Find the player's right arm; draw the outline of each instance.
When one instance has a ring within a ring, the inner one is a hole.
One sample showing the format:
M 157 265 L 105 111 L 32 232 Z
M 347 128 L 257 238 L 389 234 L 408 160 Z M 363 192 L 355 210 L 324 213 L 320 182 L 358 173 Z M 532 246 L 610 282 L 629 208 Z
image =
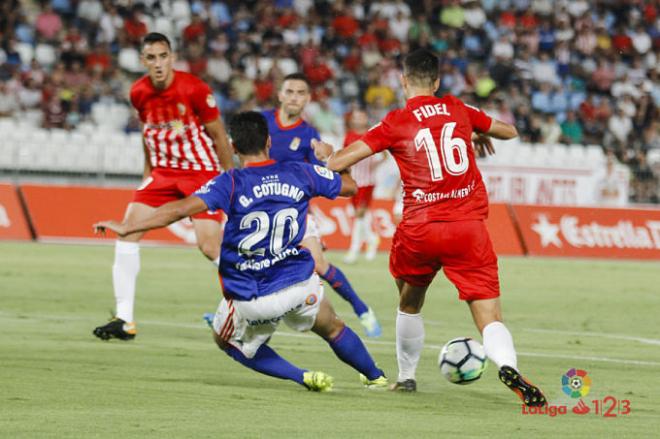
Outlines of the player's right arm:
M 93 225 L 96 234 L 105 234 L 106 230 L 112 230 L 120 236 L 128 235 L 133 233 L 146 231 L 166 226 L 181 219 L 209 210 L 222 210 L 228 213 L 233 194 L 234 183 L 232 170 L 210 180 L 192 195 L 180 200 L 167 203 L 152 211 L 150 215 L 138 221 L 130 222 L 100 221 Z
M 118 222 L 110 220 L 105 221 L 101 221 L 93 225 L 95 233 L 100 234 L 105 234 L 106 230 L 111 230 L 120 236 L 124 236 L 138 232 L 142 232 L 166 226 L 183 218 L 197 214 L 208 210 L 206 203 L 199 197 L 192 195 L 184 199 L 166 203 L 155 210 L 148 216 L 141 220 L 133 222 Z
M 354 164 L 374 154 L 374 151 L 366 143 L 361 140 L 357 140 L 345 148 L 330 155 L 327 162 L 327 167 L 334 171 L 344 171 Z
M 484 133 L 489 136 L 497 139 L 506 140 L 512 139 L 518 136 L 517 130 L 515 126 L 498 120 L 493 118 L 490 128 Z

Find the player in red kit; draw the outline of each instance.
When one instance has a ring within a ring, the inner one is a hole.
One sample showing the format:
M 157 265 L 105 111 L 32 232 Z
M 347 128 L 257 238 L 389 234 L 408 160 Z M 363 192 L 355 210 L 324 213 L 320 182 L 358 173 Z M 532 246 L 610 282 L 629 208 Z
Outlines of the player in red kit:
M 440 98 L 433 96 L 439 85 L 438 58 L 428 50 L 420 49 L 409 54 L 404 61 L 404 71 L 401 81 L 407 98 L 406 107 L 391 112 L 359 140 L 330 157 L 327 167 L 336 171 L 342 170 L 373 154 L 386 150 L 390 151 L 398 164 L 405 193 L 403 218 L 394 236 L 390 258 L 390 269 L 401 295 L 396 322 L 396 341 L 399 375 L 393 390 L 416 391 L 415 373 L 423 346 L 424 328 L 420 312 L 429 285 L 440 268 L 458 290 L 460 299 L 467 302 L 477 327 L 482 334 L 484 347 L 489 358 L 498 366 L 500 379 L 521 398 L 526 405 L 535 406 L 545 405 L 546 401 L 540 389 L 524 379 L 517 369 L 517 358 L 511 334 L 502 322 L 497 261 L 484 221 L 488 213 L 487 193 L 471 145 L 474 136 L 475 145 L 493 152 L 489 138 L 510 139 L 517 136 L 516 128 L 499 121 L 451 96 Z
M 371 217 L 369 209 L 372 201 L 375 184 L 375 172 L 378 165 L 384 160 L 377 156 L 372 156 L 355 164 L 351 169 L 351 174 L 358 187 L 357 193 L 352 197 L 351 201 L 355 211 L 349 251 L 344 258 L 345 263 L 355 263 L 363 243 L 367 243 L 365 256 L 367 260 L 374 260 L 380 240 L 378 234 L 372 230 Z M 354 109 L 349 116 L 349 130 L 346 134 L 344 141 L 344 148 L 363 136 L 369 128 L 367 113 L 361 109 Z
M 135 193 L 125 212 L 124 221 L 138 221 L 148 216 L 158 207 L 170 201 L 185 198 L 225 169 L 232 167 L 232 153 L 229 146 L 227 135 L 211 90 L 203 81 L 187 73 L 173 70 L 174 55 L 167 37 L 158 33 L 149 33 L 143 40 L 141 58 L 149 73 L 132 84 L 129 100 L 138 113 L 143 129 L 143 144 L 145 156 L 144 181 Z M 126 340 L 135 338 L 136 330 L 133 316 L 136 280 L 140 268 L 139 242 L 144 233 L 136 233 L 117 239 L 113 269 L 113 284 L 116 303 L 116 314 L 109 323 L 95 328 L 94 335 L 105 340 L 112 338 Z M 195 233 L 199 248 L 206 257 L 217 265 L 219 260 L 221 235 L 220 212 L 205 212 L 192 217 Z

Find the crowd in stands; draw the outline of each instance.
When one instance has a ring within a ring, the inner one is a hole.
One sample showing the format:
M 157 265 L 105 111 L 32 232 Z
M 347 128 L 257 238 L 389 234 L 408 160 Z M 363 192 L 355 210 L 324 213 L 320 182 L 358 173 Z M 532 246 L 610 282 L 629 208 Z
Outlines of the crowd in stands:
M 426 46 L 441 55 L 441 90 L 475 104 L 499 119 L 517 125 L 522 141 L 534 143 L 600 144 L 631 168 L 633 177 L 631 199 L 637 202 L 658 202 L 658 172 L 647 162 L 649 151 L 660 151 L 660 2 L 656 0 L 402 0 L 380 1 L 352 0 L 225 0 L 55 0 L 51 1 L 11 0 L 0 2 L 0 117 L 38 110 L 42 126 L 72 128 L 90 117 L 94 103 L 126 103 L 130 83 L 143 73 L 139 60 L 139 41 L 149 31 L 158 31 L 172 37 L 178 58 L 175 68 L 202 76 L 214 89 L 225 117 L 242 110 L 274 106 L 278 81 L 286 74 L 302 70 L 313 84 L 314 103 L 309 107 L 308 118 L 320 131 L 343 136 L 345 114 L 357 105 L 365 106 L 373 122 L 404 101 L 398 81 L 400 57 L 412 49 Z M 136 119 L 126 121 L 126 130 L 139 130 Z

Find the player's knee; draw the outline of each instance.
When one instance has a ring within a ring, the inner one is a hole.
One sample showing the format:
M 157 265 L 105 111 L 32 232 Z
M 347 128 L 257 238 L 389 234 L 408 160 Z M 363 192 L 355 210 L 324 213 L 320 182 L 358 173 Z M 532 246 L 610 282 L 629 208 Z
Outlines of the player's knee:
M 320 254 L 314 258 L 316 272 L 322 275 L 326 274 L 328 271 L 330 267 L 329 263 L 322 254 Z
M 217 244 L 212 242 L 206 241 L 200 241 L 198 245 L 199 250 L 203 253 L 205 257 L 212 261 L 218 258 L 219 254 L 219 249 Z
M 338 317 L 336 317 L 332 323 L 331 328 L 330 326 L 327 338 L 331 340 L 335 339 L 341 332 L 344 328 L 345 327 L 345 323 Z
M 218 334 L 214 331 L 213 333 L 213 337 L 216 344 L 223 351 L 227 349 L 229 345 L 227 341 L 225 340 Z

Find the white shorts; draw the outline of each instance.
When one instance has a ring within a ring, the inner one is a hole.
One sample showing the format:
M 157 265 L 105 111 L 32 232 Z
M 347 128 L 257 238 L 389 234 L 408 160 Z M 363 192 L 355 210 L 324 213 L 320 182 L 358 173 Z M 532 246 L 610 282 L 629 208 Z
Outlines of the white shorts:
M 238 349 L 248 358 L 252 358 L 260 346 L 273 335 L 281 319 L 293 330 L 301 332 L 309 330 L 313 327 L 323 296 L 323 291 L 318 274 L 313 274 L 309 279 L 266 296 L 256 298 L 250 301 L 243 301 L 223 299 L 220 303 L 213 322 L 213 328 L 223 339 Z
M 310 237 L 314 237 L 320 240 L 321 236 L 319 228 L 314 216 L 309 212 L 306 218 L 306 229 L 304 234 L 303 239 L 304 240 Z

